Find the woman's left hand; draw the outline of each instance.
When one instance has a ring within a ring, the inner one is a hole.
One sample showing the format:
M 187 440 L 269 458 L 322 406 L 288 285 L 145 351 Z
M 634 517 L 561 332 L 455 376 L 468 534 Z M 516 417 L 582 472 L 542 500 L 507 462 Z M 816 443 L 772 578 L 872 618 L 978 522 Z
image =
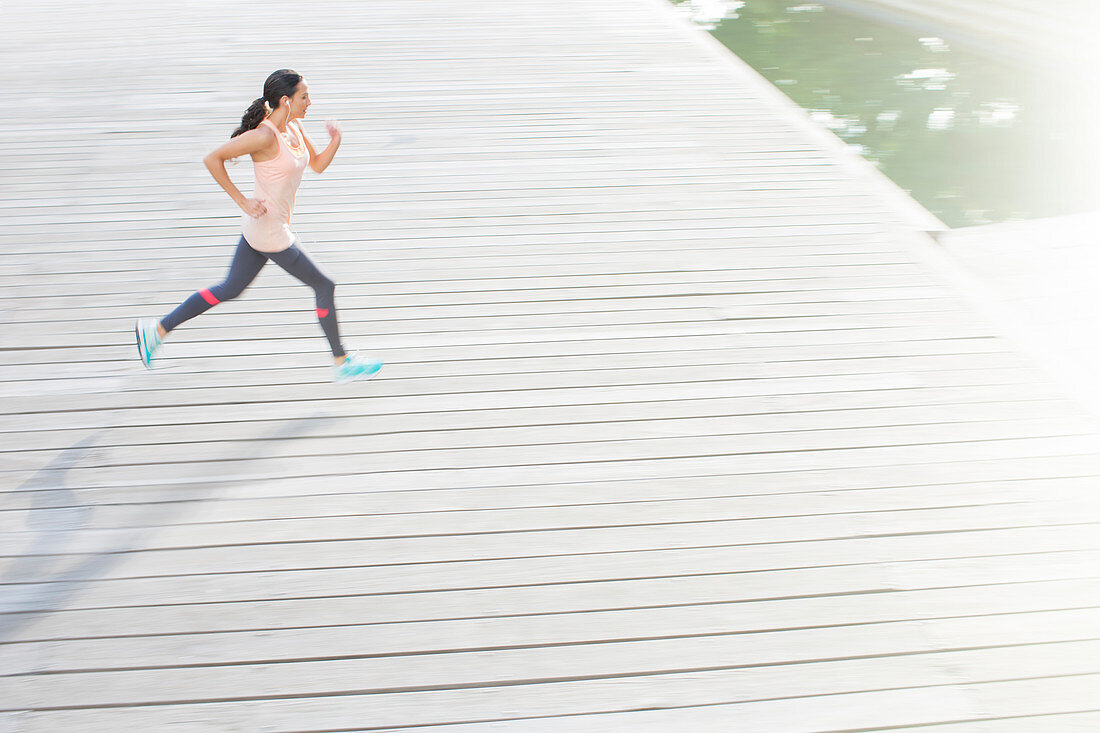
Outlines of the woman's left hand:
M 307 134 L 303 131 L 303 135 L 310 157 L 309 165 L 314 172 L 321 173 L 330 165 L 337 150 L 340 146 L 342 137 L 342 126 L 335 120 L 327 120 L 325 124 L 330 137 L 330 141 L 323 151 L 318 153 L 314 148 Z

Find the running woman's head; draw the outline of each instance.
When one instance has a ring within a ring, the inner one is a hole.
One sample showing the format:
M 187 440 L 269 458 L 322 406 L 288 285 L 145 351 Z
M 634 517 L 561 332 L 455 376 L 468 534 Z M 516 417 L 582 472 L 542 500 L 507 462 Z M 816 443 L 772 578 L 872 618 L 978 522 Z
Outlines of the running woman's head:
M 310 104 L 307 86 L 301 75 L 289 69 L 280 69 L 269 75 L 264 84 L 263 96 L 256 99 L 243 115 L 240 127 L 235 130 L 230 137 L 234 137 L 259 126 L 269 112 L 275 110 L 284 104 L 289 107 L 289 119 L 303 117 Z

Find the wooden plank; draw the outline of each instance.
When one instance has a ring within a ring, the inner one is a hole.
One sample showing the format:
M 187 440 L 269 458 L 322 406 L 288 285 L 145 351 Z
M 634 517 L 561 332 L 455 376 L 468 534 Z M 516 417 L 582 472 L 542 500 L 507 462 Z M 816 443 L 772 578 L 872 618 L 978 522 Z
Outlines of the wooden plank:
M 432 432 L 554 425 L 586 425 L 596 423 L 621 423 L 627 421 L 659 421 L 665 434 L 682 433 L 693 418 L 735 418 L 738 432 L 866 427 L 1023 418 L 1057 418 L 1070 420 L 1063 402 L 1047 400 L 933 404 L 892 407 L 886 404 L 868 410 L 855 407 L 845 410 L 756 413 L 747 405 L 728 400 L 707 400 L 625 403 L 611 417 L 604 406 L 585 406 L 490 410 L 453 413 L 420 413 L 395 416 L 383 430 L 388 435 L 411 432 Z M 273 439 L 263 433 L 262 426 L 207 421 L 174 425 L 168 430 L 150 431 L 150 422 L 138 428 L 115 427 L 94 443 L 99 448 L 165 443 L 181 445 L 205 441 L 256 442 Z M 3 453 L 53 451 L 67 448 L 86 436 L 83 429 L 11 432 L 5 436 Z M 320 420 L 310 434 L 314 438 L 355 435 L 368 436 L 380 433 L 378 420 L 349 416 L 338 423 Z
M 224 631 L 333 626 L 348 624 L 429 621 L 444 618 L 471 619 L 538 614 L 563 614 L 617 609 L 724 603 L 781 603 L 796 609 L 805 598 L 840 598 L 851 594 L 857 604 L 880 593 L 937 592 L 949 600 L 966 596 L 966 587 L 978 578 L 993 592 L 1011 594 L 1032 583 L 1041 599 L 1043 584 L 1087 587 L 1095 578 L 1096 551 L 1060 551 L 1053 554 L 1011 555 L 911 561 L 896 564 L 888 587 L 863 562 L 807 568 L 756 571 L 761 584 L 746 585 L 745 571 L 713 571 L 705 564 L 692 575 L 675 575 L 675 568 L 658 567 L 672 575 L 623 579 L 595 579 L 546 583 L 534 582 L 491 588 L 382 594 L 337 592 L 323 596 L 323 588 L 311 585 L 312 596 L 301 598 L 280 597 L 218 602 L 215 614 L 203 601 L 187 602 L 185 593 L 171 598 L 138 591 L 126 605 L 86 608 L 59 609 L 49 615 L 12 612 L 7 617 L 9 625 L 21 626 L 17 637 L 20 642 L 128 636 L 151 636 Z
M 188 517 L 198 501 L 231 502 L 275 501 L 282 497 L 299 500 L 305 497 L 348 501 L 361 510 L 381 505 L 383 514 L 420 510 L 452 511 L 631 502 L 641 495 L 652 501 L 689 498 L 827 493 L 832 494 L 897 489 L 976 490 L 992 481 L 1010 498 L 1034 497 L 1037 487 L 1046 487 L 1045 496 L 1062 502 L 1074 496 L 1079 488 L 1086 494 L 1094 464 L 1079 457 L 1058 456 L 989 462 L 959 462 L 899 467 L 889 466 L 811 471 L 782 471 L 769 473 L 668 475 L 660 479 L 642 478 L 606 481 L 584 480 L 483 485 L 448 484 L 437 486 L 375 483 L 366 492 L 325 476 L 291 477 L 259 483 L 223 477 L 223 483 L 210 485 L 183 482 L 150 489 L 133 490 L 127 487 L 86 488 L 81 491 L 84 502 L 55 493 L 66 477 L 31 480 L 5 504 L 6 511 L 17 511 L 32 504 L 45 512 L 56 508 L 63 517 L 77 508 L 86 521 L 87 507 L 126 506 L 167 523 L 182 508 Z M 1059 469 L 1080 473 L 1078 478 L 1050 478 Z
M 381 492 L 372 494 L 329 492 L 302 486 L 294 496 L 256 497 L 209 496 L 200 504 L 196 496 L 158 496 L 148 501 L 158 507 L 143 506 L 141 501 L 101 501 L 87 506 L 81 524 L 82 530 L 255 522 L 322 517 L 400 517 L 414 526 L 434 515 L 437 520 L 458 520 L 480 526 L 496 522 L 515 529 L 552 526 L 559 514 L 585 518 L 583 524 L 612 517 L 622 520 L 625 514 L 637 521 L 658 510 L 670 521 L 716 516 L 714 508 L 737 507 L 741 516 L 777 515 L 801 513 L 826 512 L 942 506 L 961 499 L 995 503 L 1035 501 L 1037 486 L 1042 485 L 1045 497 L 1055 496 L 1064 502 L 1088 499 L 1088 479 L 1067 478 L 1024 479 L 982 482 L 885 486 L 840 491 L 750 491 L 729 486 L 736 477 L 724 477 L 727 489 L 723 494 L 716 476 L 668 482 L 674 486 L 651 499 L 635 500 L 615 484 L 587 483 L 583 487 L 541 486 L 535 491 L 510 486 L 511 491 L 483 489 L 458 492 Z M 55 501 L 35 507 L 40 526 L 61 527 L 80 505 Z M 14 533 L 31 529 L 12 502 L 0 516 L 0 522 Z M 37 499 L 30 490 L 27 505 Z M 302 497 L 310 496 L 308 506 L 303 506 Z M 451 512 L 464 512 L 462 516 L 446 516 Z
M 276 522 L 195 522 L 179 527 L 161 527 L 154 536 L 141 543 L 142 549 L 188 548 L 205 545 L 219 546 L 333 541 L 366 538 L 373 540 L 391 537 L 440 536 L 587 529 L 696 526 L 701 540 L 711 528 L 724 523 L 767 524 L 765 520 L 816 517 L 826 527 L 836 518 L 855 519 L 879 511 L 885 515 L 910 512 L 931 523 L 931 517 L 958 517 L 973 514 L 966 510 L 986 506 L 991 519 L 1020 522 L 1026 514 L 1036 515 L 1034 502 L 1019 496 L 1007 497 L 1003 490 L 984 497 L 945 497 L 937 500 L 922 496 L 923 501 L 887 502 L 885 506 L 872 504 L 864 495 L 855 499 L 863 501 L 854 506 L 832 506 L 814 511 L 803 496 L 798 502 L 748 500 L 700 502 L 685 509 L 665 503 L 577 509 L 542 509 L 536 512 L 497 512 L 490 515 L 445 516 L 440 514 L 365 517 L 358 515 L 289 518 Z M 69 538 L 60 549 L 69 554 L 95 552 L 105 547 L 129 547 L 130 529 L 102 530 L 84 527 L 76 537 Z M 30 528 L 17 528 L 0 541 L 0 552 L 8 556 L 21 552 L 37 532 Z M 714 520 L 713 509 L 740 508 L 721 516 L 738 516 L 737 520 Z M 726 528 L 739 534 L 747 527 L 731 524 Z M 444 532 L 447 520 L 457 523 Z M 892 527 L 889 515 L 883 525 Z
M 1035 505 L 933 508 L 901 511 L 871 511 L 832 515 L 734 519 L 660 524 L 497 531 L 466 531 L 462 525 L 433 533 L 371 534 L 371 523 L 350 536 L 281 538 L 279 542 L 219 543 L 216 528 L 196 529 L 186 544 L 157 546 L 155 532 L 117 532 L 89 548 L 95 553 L 117 555 L 101 577 L 159 576 L 176 574 L 237 572 L 249 568 L 266 571 L 338 566 L 352 558 L 370 558 L 372 563 L 406 564 L 505 559 L 515 556 L 517 543 L 530 555 L 611 552 L 617 550 L 677 549 L 726 543 L 747 546 L 856 537 L 1024 528 L 1043 524 L 1064 525 Z M 8 553 L 2 561 L 9 582 L 31 582 L 38 576 L 38 569 Z M 53 543 L 50 551 L 37 553 L 36 557 L 70 560 L 88 551 L 76 544 L 73 555 L 67 555 L 68 544 Z M 27 541 L 18 542 L 25 553 Z
M 44 690 L 60 685 L 69 692 L 64 706 L 131 705 L 154 700 L 160 702 L 215 701 L 283 695 L 332 694 L 334 683 L 350 677 L 358 680 L 361 690 L 392 691 L 438 687 L 444 679 L 448 685 L 490 686 L 530 680 L 532 666 L 541 678 L 569 679 L 571 670 L 587 669 L 592 676 L 619 676 L 635 672 L 654 673 L 725 666 L 752 666 L 787 663 L 805 658 L 805 647 L 813 644 L 820 658 L 847 658 L 951 649 L 960 634 L 966 634 L 988 620 L 946 619 L 935 623 L 945 640 L 943 647 L 926 641 L 920 635 L 923 623 L 889 622 L 862 629 L 812 629 L 727 635 L 705 635 L 685 639 L 607 640 L 601 643 L 528 648 L 507 646 L 484 651 L 438 650 L 431 655 L 385 656 L 251 664 L 242 669 L 231 666 L 93 672 L 0 678 L 6 710 L 47 707 L 35 702 Z M 1071 625 L 1100 621 L 1100 611 L 1047 611 L 1027 615 L 1026 628 L 988 630 L 982 641 L 993 645 L 1052 642 L 1081 639 L 1081 632 Z M 1060 693 L 1063 698 L 1080 699 L 1080 692 L 1072 687 Z M 538 625 L 528 624 L 528 633 L 537 633 Z M 1100 681 L 1100 674 L 1093 674 L 1086 681 Z M 236 695 L 226 695 L 226 689 L 235 689 Z
M 430 376 L 420 376 L 377 381 L 370 393 L 380 398 L 406 395 L 496 393 L 560 390 L 593 390 L 617 386 L 710 384 L 712 388 L 709 393 L 716 396 L 760 396 L 773 393 L 786 394 L 1005 384 L 1027 384 L 1036 376 L 1033 369 L 1011 365 L 997 369 L 949 369 L 934 371 L 849 373 L 805 375 L 794 369 L 794 375 L 786 375 L 743 377 L 731 376 L 729 369 L 704 365 L 677 369 L 673 367 L 595 370 L 590 373 L 565 372 L 494 374 L 477 374 L 451 377 L 444 381 Z M 82 395 L 79 399 L 40 397 L 11 398 L 6 404 L 10 414 L 119 408 L 145 408 L 194 404 L 217 404 L 230 388 L 240 403 L 288 400 L 296 402 L 315 400 L 320 404 L 347 398 L 329 384 L 305 383 L 289 394 L 278 383 L 252 386 L 239 382 L 236 386 L 198 386 L 175 393 L 155 392 L 151 395 L 128 391 L 113 395 Z M 156 379 L 154 374 L 141 374 L 140 378 L 147 384 Z M 533 335 L 523 330 L 516 335 L 533 340 Z M 499 342 L 508 342 L 504 336 L 495 335 Z M 195 348 L 207 351 L 207 346 L 195 344 Z M 1033 394 L 1043 394 L 1040 385 Z
M 126 729 L 164 723 L 223 725 L 265 725 L 274 730 L 303 730 L 320 725 L 350 730 L 362 724 L 365 709 L 371 710 L 371 720 L 381 725 L 431 725 L 480 720 L 514 721 L 512 725 L 538 725 L 537 717 L 578 710 L 608 714 L 629 709 L 670 709 L 678 716 L 691 706 L 739 701 L 738 713 L 757 701 L 808 697 L 819 705 L 823 695 L 838 695 L 834 699 L 845 711 L 858 680 L 873 676 L 883 688 L 930 684 L 941 701 L 955 679 L 944 671 L 956 660 L 990 669 L 1001 667 L 1012 659 L 1031 662 L 1036 668 L 1050 669 L 1050 659 L 1064 648 L 1060 645 L 960 652 L 943 652 L 881 660 L 855 660 L 809 663 L 793 668 L 763 667 L 750 670 L 712 671 L 619 678 L 607 681 L 539 682 L 509 687 L 483 688 L 477 697 L 455 689 L 417 692 L 421 704 L 413 715 L 403 709 L 401 693 L 320 698 L 297 698 L 246 702 L 158 706 L 154 709 L 126 707 L 75 711 L 29 712 L 18 718 L 36 731 L 76 724 L 88 725 L 88 730 Z M 882 710 L 889 704 L 868 706 L 874 699 L 864 696 L 851 701 L 858 710 Z M 585 717 L 552 720 L 559 726 L 584 724 Z M 804 730 L 806 721 L 818 718 L 810 711 L 789 728 Z M 608 715 L 592 715 L 597 724 L 607 725 Z
M 649 339 L 717 336 L 722 343 L 750 349 L 772 347 L 809 346 L 940 340 L 975 340 L 994 337 L 993 331 L 985 324 L 946 323 L 942 325 L 866 327 L 840 330 L 803 331 L 761 331 L 732 334 L 729 327 L 716 322 L 688 322 L 684 323 L 634 325 L 616 328 L 597 326 L 562 329 L 546 328 L 534 333 L 523 330 L 479 331 L 451 335 L 445 328 L 432 333 L 411 332 L 357 337 L 369 343 L 371 351 L 383 356 L 390 350 L 417 348 L 458 348 L 538 343 L 599 342 L 622 338 Z M 315 344 L 322 336 L 295 340 L 241 340 L 230 342 L 204 343 L 179 339 L 172 342 L 172 355 L 166 355 L 158 367 L 171 366 L 173 357 L 253 356 L 289 353 L 313 353 L 321 364 L 328 360 Z M 116 361 L 133 364 L 133 344 L 120 344 L 112 346 L 90 346 L 71 348 L 62 345 L 27 351 L 16 351 L 0 354 L 6 364 L 55 364 L 59 359 Z M 130 369 L 134 375 L 145 373 L 136 369 Z
M 491 631 L 479 619 L 443 619 L 421 622 L 377 624 L 374 610 L 361 603 L 339 626 L 321 627 L 308 617 L 279 616 L 280 621 L 294 627 L 284 630 L 264 629 L 148 637 L 131 635 L 101 639 L 19 644 L 6 648 L 0 657 L 6 676 L 117 671 L 141 668 L 203 667 L 226 664 L 293 662 L 354 657 L 361 658 L 433 652 L 442 649 L 528 648 L 566 644 L 601 643 L 628 634 L 632 639 L 763 633 L 761 621 L 767 619 L 767 632 L 873 626 L 904 621 L 925 620 L 932 626 L 955 621 L 1003 623 L 1004 614 L 1043 614 L 1054 608 L 1081 608 L 1095 602 L 1100 579 L 993 587 L 824 597 L 808 603 L 806 599 L 697 605 L 678 603 L 673 607 L 611 610 L 552 615 L 497 616 Z
M 721 280 L 705 280 L 695 276 L 688 282 L 651 283 L 647 282 L 586 281 L 554 284 L 543 282 L 479 283 L 480 288 L 458 282 L 442 286 L 438 282 L 417 289 L 416 283 L 391 283 L 387 285 L 372 285 L 371 291 L 381 299 L 423 297 L 432 303 L 432 296 L 445 297 L 447 302 L 460 302 L 468 298 L 498 298 L 504 293 L 529 299 L 559 291 L 557 286 L 566 291 L 563 295 L 624 296 L 675 292 L 689 295 L 745 292 L 746 283 L 752 283 L 750 292 L 776 293 L 827 290 L 868 294 L 896 288 L 934 288 L 934 281 L 901 276 L 881 278 L 855 276 L 843 278 L 793 278 L 772 282 L 743 280 L 739 284 Z M 75 294 L 67 296 L 59 295 L 50 300 L 50 307 L 81 307 L 90 303 L 87 297 Z M 29 295 L 22 300 L 11 304 L 12 311 L 35 308 L 34 295 Z M 263 302 L 263 294 L 249 296 L 248 301 Z M 172 303 L 168 300 L 151 299 L 149 302 Z M 285 296 L 265 299 L 285 301 Z M 186 297 L 188 291 L 181 291 L 180 296 Z M 530 286 L 521 289 L 518 285 Z
M 215 420 L 232 424 L 253 421 L 260 427 L 277 429 L 289 420 L 304 427 L 326 418 L 373 415 L 396 415 L 410 413 L 443 413 L 506 409 L 529 409 L 555 406 L 614 405 L 676 401 L 727 400 L 716 404 L 732 405 L 734 414 L 766 411 L 771 403 L 777 412 L 904 406 L 927 404 L 960 404 L 1021 399 L 1025 401 L 1062 398 L 1056 391 L 1028 384 L 1026 393 L 1018 382 L 1008 380 L 1003 384 L 954 385 L 948 384 L 866 384 L 846 392 L 827 382 L 820 390 L 790 387 L 767 394 L 730 394 L 729 385 L 724 382 L 640 384 L 592 389 L 529 390 L 525 391 L 439 394 L 430 406 L 412 395 L 375 396 L 369 403 L 345 399 L 240 403 L 231 419 Z M 0 423 L 9 432 L 54 430 L 71 428 L 85 430 L 148 425 L 170 425 L 210 422 L 210 411 L 202 405 L 165 404 L 127 413 L 105 410 L 39 412 L 28 415 L 8 415 Z
M 108 568 L 115 558 L 103 557 L 79 563 L 37 562 L 37 582 L 6 585 L 3 610 L 11 614 L 61 610 L 91 610 L 149 606 L 166 607 L 195 604 L 200 613 L 216 612 L 223 604 L 338 597 L 392 597 L 398 601 L 425 593 L 437 593 L 441 603 L 478 604 L 481 592 L 498 589 L 507 597 L 517 588 L 540 587 L 553 594 L 569 590 L 560 586 L 577 583 L 576 591 L 584 595 L 592 582 L 733 575 L 745 598 L 797 596 L 803 587 L 812 595 L 856 589 L 927 587 L 941 581 L 945 570 L 964 570 L 972 580 L 1002 577 L 967 559 L 987 557 L 993 551 L 1014 559 L 1030 554 L 1056 568 L 1065 553 L 1094 552 L 1095 525 L 974 530 L 939 534 L 900 534 L 753 545 L 719 544 L 712 546 L 585 553 L 530 554 L 487 560 L 387 564 L 345 556 L 336 567 L 233 571 L 217 574 L 189 573 L 147 577 L 85 578 L 82 574 Z M 835 566 L 853 565 L 857 573 L 836 573 Z
M 371 482 L 385 483 L 397 475 L 419 470 L 421 479 L 430 483 L 448 474 L 465 482 L 490 481 L 532 481 L 540 472 L 547 481 L 575 480 L 579 477 L 601 480 L 647 476 L 661 467 L 678 472 L 718 472 L 734 458 L 745 473 L 785 470 L 813 470 L 851 466 L 911 465 L 919 462 L 984 461 L 1000 460 L 1018 456 L 1076 456 L 1096 450 L 1097 436 L 1093 435 L 1057 430 L 1045 435 L 996 434 L 974 435 L 927 444 L 898 440 L 863 446 L 838 442 L 822 445 L 799 445 L 788 449 L 772 447 L 761 453 L 744 440 L 731 446 L 721 439 L 682 439 L 610 440 L 587 444 L 556 445 L 553 457 L 540 460 L 529 446 L 431 449 L 401 453 L 327 455 L 323 469 L 307 456 L 265 457 L 246 454 L 236 447 L 195 460 L 163 464 L 171 470 L 135 464 L 83 469 L 79 480 L 86 486 L 139 486 L 152 487 L 189 482 L 219 482 L 229 476 L 238 481 L 256 481 L 291 476 L 344 475 L 371 476 Z M 12 487 L 29 481 L 42 466 L 40 461 L 25 470 L 8 470 L 4 475 Z
M 426 469 L 436 461 L 430 452 L 452 452 L 487 453 L 501 447 L 503 455 L 516 455 L 525 446 L 553 447 L 557 461 L 568 461 L 587 453 L 605 453 L 608 457 L 635 453 L 635 448 L 651 451 L 651 455 L 765 454 L 903 446 L 924 443 L 929 445 L 1055 437 L 1091 437 L 1092 419 L 1060 417 L 1048 418 L 918 424 L 799 429 L 743 430 L 739 418 L 698 418 L 682 420 L 677 428 L 648 421 L 543 426 L 493 427 L 475 431 L 423 431 L 398 434 L 307 436 L 265 441 L 261 446 L 233 445 L 218 441 L 193 442 L 184 446 L 162 445 L 136 457 L 130 447 L 96 446 L 95 457 L 84 461 L 82 471 L 157 465 L 168 467 L 204 461 L 254 461 L 253 447 L 261 447 L 264 461 L 324 456 L 331 463 L 346 457 L 371 455 L 374 466 L 407 465 L 401 454 L 415 452 Z M 40 468 L 43 456 L 33 451 L 7 456 L 5 472 Z
M 958 723 L 936 723 L 926 726 L 913 726 L 914 731 L 932 733 L 1029 733 L 1037 723 L 1050 726 L 1056 730 L 1079 731 L 1088 731 L 1100 726 L 1100 711 L 1084 712 L 1057 712 L 1033 715 L 1028 714 L 1010 717 L 984 718 L 974 721 Z M 1040 715 L 1042 720 L 1036 720 Z

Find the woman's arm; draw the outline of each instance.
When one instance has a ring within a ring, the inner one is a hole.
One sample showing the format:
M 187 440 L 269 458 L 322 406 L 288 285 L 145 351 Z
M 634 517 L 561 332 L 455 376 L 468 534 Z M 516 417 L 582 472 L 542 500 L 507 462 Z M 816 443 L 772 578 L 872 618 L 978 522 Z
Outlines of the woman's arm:
M 310 155 L 310 168 L 318 173 L 322 173 L 331 163 L 341 142 L 342 136 L 342 126 L 334 120 L 328 120 L 325 125 L 330 137 L 330 142 L 323 152 L 318 154 L 300 122 L 298 126 Z
M 246 198 L 231 180 L 225 168 L 225 161 L 245 155 L 262 152 L 277 144 L 273 132 L 264 125 L 233 138 L 206 156 L 203 161 L 212 176 L 245 213 L 255 218 L 266 214 L 266 208 L 262 200 Z

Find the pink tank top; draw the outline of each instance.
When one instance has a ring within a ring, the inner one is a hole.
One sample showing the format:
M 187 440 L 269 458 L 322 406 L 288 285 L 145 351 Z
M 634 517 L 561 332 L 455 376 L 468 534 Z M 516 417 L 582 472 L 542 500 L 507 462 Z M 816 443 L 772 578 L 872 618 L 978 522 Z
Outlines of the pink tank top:
M 263 216 L 254 218 L 245 213 L 242 220 L 242 232 L 245 239 L 253 249 L 263 252 L 278 252 L 290 247 L 296 238 L 290 227 L 296 192 L 301 181 L 304 170 L 310 159 L 300 127 L 288 121 L 286 134 L 281 133 L 273 123 L 266 119 L 260 124 L 266 124 L 275 131 L 279 147 L 279 151 L 276 157 L 268 161 L 254 162 L 255 184 L 253 198 L 263 199 L 267 212 Z

